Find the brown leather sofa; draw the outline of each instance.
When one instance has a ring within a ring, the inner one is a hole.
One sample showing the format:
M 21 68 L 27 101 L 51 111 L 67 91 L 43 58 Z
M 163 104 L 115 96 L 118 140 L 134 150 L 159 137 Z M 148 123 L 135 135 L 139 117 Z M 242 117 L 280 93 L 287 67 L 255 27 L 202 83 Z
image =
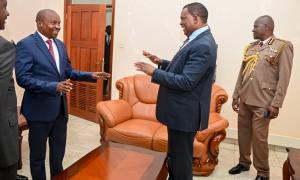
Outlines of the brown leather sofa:
M 167 128 L 156 119 L 155 114 L 156 101 L 158 89 L 158 85 L 151 83 L 150 77 L 145 75 L 136 75 L 123 78 L 117 81 L 116 86 L 119 91 L 119 100 L 102 101 L 97 104 L 96 113 L 100 125 L 101 141 L 105 140 L 128 144 L 165 152 L 167 151 Z M 206 176 L 211 174 L 218 162 L 219 144 L 225 138 L 226 134 L 225 130 L 228 126 L 228 121 L 220 115 L 221 105 L 226 102 L 228 97 L 224 89 L 214 83 L 212 91 L 210 116 L 208 129 L 197 132 L 194 145 L 193 174 Z

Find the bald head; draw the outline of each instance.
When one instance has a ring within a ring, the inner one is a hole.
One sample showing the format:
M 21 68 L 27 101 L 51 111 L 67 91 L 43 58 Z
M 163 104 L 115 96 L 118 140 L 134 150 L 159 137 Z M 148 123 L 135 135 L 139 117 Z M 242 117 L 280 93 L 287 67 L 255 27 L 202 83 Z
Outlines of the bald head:
M 259 23 L 263 24 L 268 27 L 271 32 L 273 33 L 274 29 L 274 22 L 271 16 L 267 15 L 263 15 L 265 16 L 260 16 L 259 19 L 258 17 L 256 21 Z
M 46 19 L 50 16 L 59 16 L 54 10 L 48 9 L 45 9 L 41 10 L 37 13 L 36 18 L 36 22 L 40 21 L 44 21 Z
M 263 41 L 264 40 L 268 38 L 273 35 L 274 27 L 274 22 L 271 16 L 267 15 L 266 15 L 258 17 L 255 21 L 254 24 L 254 26 L 252 31 L 253 33 L 254 39 L 258 39 Z
M 45 36 L 50 39 L 52 38 L 56 38 L 60 30 L 60 23 L 61 21 L 59 16 L 54 10 L 48 9 L 45 9 L 41 10 L 37 13 L 36 18 L 37 28 L 39 32 Z

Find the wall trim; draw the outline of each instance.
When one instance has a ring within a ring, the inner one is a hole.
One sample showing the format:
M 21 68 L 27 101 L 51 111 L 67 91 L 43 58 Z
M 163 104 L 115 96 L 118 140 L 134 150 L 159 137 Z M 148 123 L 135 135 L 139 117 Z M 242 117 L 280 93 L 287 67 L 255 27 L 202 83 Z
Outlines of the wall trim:
M 269 136 L 268 141 L 270 145 L 282 146 L 285 147 L 292 147 L 300 149 L 300 138 L 291 137 L 287 136 L 285 136 L 274 134 L 269 134 Z M 237 139 L 237 129 L 229 128 L 226 129 L 227 134 L 227 138 Z

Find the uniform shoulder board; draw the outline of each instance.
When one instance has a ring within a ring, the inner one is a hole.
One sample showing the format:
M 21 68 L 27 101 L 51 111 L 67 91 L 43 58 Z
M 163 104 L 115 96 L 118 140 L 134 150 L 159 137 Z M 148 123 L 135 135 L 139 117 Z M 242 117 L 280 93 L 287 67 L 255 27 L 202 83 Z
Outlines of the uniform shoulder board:
M 286 40 L 281 39 L 277 38 L 275 39 L 281 41 L 286 44 L 287 43 L 289 42 Z
M 251 42 L 250 45 L 255 45 L 259 43 L 260 41 L 258 39 L 257 41 Z

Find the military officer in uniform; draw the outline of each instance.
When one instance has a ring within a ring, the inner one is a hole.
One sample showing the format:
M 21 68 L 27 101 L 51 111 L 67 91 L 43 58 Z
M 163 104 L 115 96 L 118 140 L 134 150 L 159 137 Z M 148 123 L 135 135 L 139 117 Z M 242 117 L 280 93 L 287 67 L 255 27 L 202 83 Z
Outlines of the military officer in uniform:
M 268 133 L 270 120 L 275 118 L 279 115 L 279 110 L 282 106 L 289 82 L 291 73 L 293 56 L 293 46 L 290 42 L 276 38 L 273 34 L 274 24 L 272 17 L 265 15 L 256 19 L 253 30 L 252 30 L 255 41 L 247 46 L 244 51 L 244 57 L 238 77 L 233 95 L 232 109 L 238 113 L 238 139 L 240 154 L 238 165 L 229 170 L 229 174 L 238 174 L 244 171 L 248 171 L 251 164 L 250 153 L 251 155 L 251 144 L 253 151 L 253 164 L 257 171 L 257 176 L 255 180 L 268 180 L 270 172 L 268 160 L 269 151 L 268 146 Z

